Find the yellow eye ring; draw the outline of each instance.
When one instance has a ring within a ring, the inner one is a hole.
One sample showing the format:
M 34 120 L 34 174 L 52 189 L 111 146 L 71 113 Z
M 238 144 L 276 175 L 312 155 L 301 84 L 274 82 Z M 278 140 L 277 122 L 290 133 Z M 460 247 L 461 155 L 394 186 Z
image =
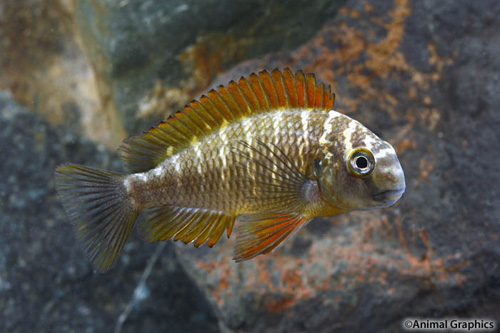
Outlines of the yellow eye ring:
M 347 168 L 351 174 L 357 177 L 365 177 L 372 173 L 374 169 L 375 165 L 375 159 L 371 151 L 365 148 L 357 148 L 352 150 L 347 161 Z

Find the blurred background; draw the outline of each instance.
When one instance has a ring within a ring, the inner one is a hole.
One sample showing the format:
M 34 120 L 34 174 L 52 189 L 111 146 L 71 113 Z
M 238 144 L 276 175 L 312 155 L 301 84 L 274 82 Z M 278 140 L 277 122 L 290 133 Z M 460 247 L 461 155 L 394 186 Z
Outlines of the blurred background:
M 197 332 L 318 332 L 347 331 L 398 332 L 404 318 L 484 318 L 500 321 L 500 173 L 500 2 L 495 0 L 285 0 L 0 0 L 0 332 Z M 69 161 L 106 169 L 123 170 L 115 150 L 125 137 L 148 129 L 208 89 L 259 70 L 288 67 L 313 72 L 336 91 L 336 110 L 355 118 L 396 147 L 405 172 L 408 187 L 402 200 L 392 208 L 315 220 L 276 253 L 238 264 L 231 261 L 234 239 L 222 241 L 212 250 L 167 242 L 148 246 L 133 234 L 113 269 L 107 274 L 94 273 L 77 241 L 54 191 L 53 173 L 56 166 Z

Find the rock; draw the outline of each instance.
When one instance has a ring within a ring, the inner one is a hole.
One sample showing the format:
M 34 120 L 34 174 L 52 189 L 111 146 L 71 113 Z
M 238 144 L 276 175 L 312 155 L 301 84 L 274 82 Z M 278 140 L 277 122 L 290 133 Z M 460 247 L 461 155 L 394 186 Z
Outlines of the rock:
M 243 1 L 221 0 L 198 1 L 194 0 L 158 1 L 126 0 L 78 0 L 74 9 L 74 15 L 88 55 L 99 81 L 101 100 L 105 113 L 111 115 L 116 127 L 123 127 L 127 133 L 136 133 L 145 130 L 177 109 L 204 90 L 216 74 L 240 61 L 265 54 L 271 51 L 293 48 L 311 37 L 321 26 L 324 21 L 332 16 L 345 0 L 324 0 L 284 2 L 277 0 L 266 1 L 258 0 Z
M 49 122 L 59 125 L 71 122 L 74 113 L 80 116 L 80 133 L 111 148 L 115 148 L 127 135 L 140 133 L 182 107 L 206 88 L 216 74 L 243 60 L 273 51 L 293 48 L 311 37 L 328 18 L 332 17 L 347 0 L 304 0 L 291 2 L 254 0 L 245 1 L 215 0 L 204 1 L 186 0 L 167 1 L 119 0 L 19 0 L 6 2 L 0 5 L 0 88 L 11 91 L 20 104 L 45 116 Z
M 101 112 L 97 83 L 91 65 L 87 59 L 84 49 L 80 44 L 77 30 L 74 25 L 72 7 L 67 0 L 19 0 L 15 1 L 4 1 L 0 6 L 0 88 L 10 91 L 17 102 L 47 119 L 50 123 L 60 125 L 75 124 L 74 129 L 111 147 L 113 138 L 110 134 L 109 116 Z M 74 123 L 78 118 L 78 124 Z
M 310 40 L 293 49 L 334 13 L 339 2 L 294 3 L 282 11 L 265 10 L 260 21 L 253 19 L 260 11 L 243 11 L 250 2 L 172 2 L 91 0 L 67 1 L 25 0 L 0 4 L 0 87 L 11 89 L 17 101 L 28 106 L 31 112 L 19 106 L 8 93 L 0 93 L 0 273 L 0 331 L 179 331 L 371 331 L 398 332 L 405 317 L 447 317 L 500 319 L 499 185 L 500 117 L 497 109 L 500 104 L 500 39 L 500 2 L 493 1 L 352 0 Z M 206 86 L 213 76 L 236 62 L 274 50 L 281 50 L 247 62 L 217 76 L 210 86 L 265 68 L 290 67 L 315 72 L 321 80 L 332 84 L 337 95 L 336 109 L 359 120 L 396 147 L 406 173 L 408 189 L 402 201 L 394 207 L 378 211 L 354 213 L 313 221 L 278 252 L 239 264 L 231 262 L 234 240 L 223 241 L 212 249 L 165 243 L 153 247 L 140 243 L 134 234 L 113 270 L 105 275 L 94 274 L 75 238 L 53 188 L 53 171 L 58 164 L 70 161 L 120 171 L 118 157 L 85 137 L 90 137 L 108 145 L 123 138 L 125 131 L 146 130 L 160 110 L 183 104 Z M 294 35 L 311 28 L 308 33 L 291 40 L 278 32 Z M 275 13 L 287 13 L 280 21 Z
M 500 295 L 500 223 L 500 175 L 497 171 L 500 160 L 500 118 L 497 110 L 500 103 L 500 38 L 500 4 L 495 1 L 362 1 L 352 0 L 312 39 L 294 51 L 268 55 L 258 60 L 248 61 L 217 77 L 212 86 L 264 68 L 289 67 L 316 73 L 321 80 L 332 84 L 337 95 L 336 109 L 357 119 L 396 147 L 406 175 L 407 189 L 403 198 L 395 207 L 369 212 L 359 212 L 313 221 L 278 252 L 238 264 L 231 261 L 235 239 L 221 242 L 213 249 L 196 249 L 180 244 L 176 248 L 182 264 L 216 309 L 223 330 L 251 332 L 272 331 L 292 332 L 369 331 L 374 332 L 401 331 L 403 318 L 434 317 L 487 318 L 500 321 L 498 302 Z
M 86 163 L 95 167 L 120 170 L 120 163 L 116 154 L 109 153 L 102 145 L 96 145 L 64 128 L 54 128 L 41 118 L 19 106 L 7 92 L 0 92 L 0 175 L 0 314 L 0 332 L 111 332 L 118 326 L 127 332 L 150 331 L 184 332 L 201 330 L 211 332 L 217 331 L 217 322 L 207 302 L 179 265 L 171 246 L 147 246 L 134 237 L 127 245 L 114 270 L 105 275 L 94 273 L 74 235 L 71 227 L 54 190 L 53 172 L 57 165 L 66 162 Z

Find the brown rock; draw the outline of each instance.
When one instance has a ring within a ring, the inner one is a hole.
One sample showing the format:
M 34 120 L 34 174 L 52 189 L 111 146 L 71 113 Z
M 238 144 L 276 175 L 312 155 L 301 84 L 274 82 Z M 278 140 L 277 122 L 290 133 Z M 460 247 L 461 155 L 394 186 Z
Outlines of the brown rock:
M 210 250 L 195 250 L 183 245 L 176 246 L 186 269 L 215 306 L 225 329 L 240 331 L 399 331 L 404 317 L 473 317 L 500 318 L 497 303 L 500 292 L 499 199 L 500 175 L 493 170 L 500 162 L 500 119 L 496 110 L 500 102 L 500 69 L 498 36 L 500 7 L 496 2 L 439 1 L 435 2 L 396 0 L 392 1 L 352 1 L 312 39 L 291 53 L 283 52 L 245 63 L 218 77 L 216 84 L 256 70 L 287 66 L 316 73 L 320 79 L 332 84 L 337 95 L 336 109 L 362 122 L 396 147 L 406 175 L 407 189 L 403 199 L 395 207 L 369 212 L 358 212 L 315 221 L 276 253 L 238 264 L 231 261 L 234 240 L 227 241 Z

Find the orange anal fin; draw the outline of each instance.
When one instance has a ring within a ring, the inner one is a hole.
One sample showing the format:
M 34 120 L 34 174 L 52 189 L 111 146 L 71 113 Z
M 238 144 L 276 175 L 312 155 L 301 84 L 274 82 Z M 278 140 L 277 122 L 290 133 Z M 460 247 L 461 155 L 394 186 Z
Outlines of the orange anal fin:
M 261 254 L 269 253 L 285 243 L 285 241 L 310 220 L 299 214 L 272 213 L 268 214 L 254 214 L 243 217 L 241 224 L 238 228 L 238 233 L 234 259 L 238 262 L 250 259 Z
M 208 241 L 208 244 L 211 248 L 219 240 L 222 235 L 224 230 L 234 221 L 234 217 L 230 216 L 218 211 L 182 207 L 168 206 L 149 208 L 143 212 L 138 223 L 138 230 L 143 239 L 150 243 L 159 241 L 163 241 L 171 238 L 175 241 L 180 240 L 185 243 L 189 243 L 194 242 L 194 247 L 199 247 Z
M 229 239 L 232 233 L 233 228 L 235 220 L 234 217 L 232 220 L 228 222 L 226 229 L 227 238 Z

